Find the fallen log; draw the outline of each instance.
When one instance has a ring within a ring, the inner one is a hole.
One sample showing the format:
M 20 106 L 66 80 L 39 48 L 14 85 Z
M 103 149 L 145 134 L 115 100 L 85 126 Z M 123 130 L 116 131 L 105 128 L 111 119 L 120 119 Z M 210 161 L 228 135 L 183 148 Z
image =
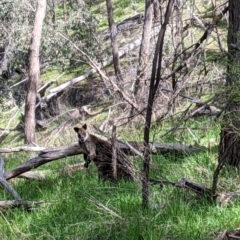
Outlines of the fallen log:
M 206 147 L 202 146 L 190 145 L 181 144 L 169 143 L 164 143 L 152 142 L 151 141 L 150 146 L 151 153 L 174 153 L 172 152 L 179 153 L 189 153 L 196 152 L 202 150 L 206 150 Z M 141 157 L 144 150 L 144 142 L 122 141 L 118 139 L 117 140 L 117 147 L 119 148 L 127 154 L 130 155 L 137 155 Z M 52 148 L 38 147 L 40 146 L 35 147 L 27 146 L 18 146 L 20 147 L 0 148 L 0 153 L 8 153 L 24 151 L 27 152 L 38 152 L 51 151 L 54 149 L 58 150 L 56 149 L 67 148 L 67 147 Z M 76 153 L 72 155 L 80 154 L 82 153 Z M 68 147 L 71 148 L 71 146 Z
M 150 149 L 152 154 L 161 153 L 161 154 L 168 153 L 185 153 L 189 154 L 195 152 L 203 150 L 206 150 L 206 147 L 202 146 L 190 145 L 181 144 L 169 143 L 161 143 L 154 142 L 150 143 Z M 144 146 L 143 142 L 135 142 L 131 141 L 125 142 L 126 141 L 117 140 L 117 147 L 121 149 L 125 154 L 130 155 L 137 155 L 141 157 L 144 150 Z M 24 151 L 27 152 L 51 151 L 56 148 L 54 148 L 36 147 L 24 146 L 18 146 L 20 147 L 0 148 L 0 153 L 8 153 Z M 72 155 L 83 154 L 83 152 L 77 152 Z M 60 147 L 55 149 L 67 148 L 66 145 L 65 147 Z
M 34 157 L 28 161 L 23 163 L 17 167 L 13 169 L 7 171 L 3 173 L 4 178 L 8 180 L 38 167 L 49 162 L 60 159 L 79 154 L 87 154 L 86 149 L 76 143 L 70 146 L 66 146 L 55 148 L 43 149 L 39 154 L 39 155 Z M 204 149 L 201 147 L 189 146 L 185 145 L 181 145 L 165 143 L 151 143 L 150 149 L 152 149 L 152 153 L 160 152 L 161 153 L 169 152 L 184 153 L 190 153 L 198 151 Z M 144 152 L 144 144 L 137 142 L 129 142 L 126 144 L 120 140 L 116 142 L 118 149 L 127 155 L 138 155 L 135 150 L 131 149 L 134 148 L 140 152 Z M 3 150 L 6 152 L 11 152 L 5 150 L 7 149 L 0 149 L 0 153 Z M 23 148 L 18 147 L 18 150 L 22 150 Z M 26 151 L 31 149 L 25 148 Z M 129 146 L 130 143 L 131 148 Z
M 19 176 L 21 174 L 36 168 L 42 165 L 52 161 L 55 160 L 60 159 L 79 154 L 87 153 L 85 149 L 77 144 L 73 144 L 75 145 L 60 147 L 58 148 L 46 149 L 40 152 L 39 155 L 11 170 L 4 172 L 4 178 L 8 180 L 15 177 Z
M 195 152 L 207 149 L 203 146 L 187 145 L 183 144 L 167 143 L 163 143 L 151 142 L 150 144 L 149 142 L 151 154 L 155 154 L 160 153 L 160 154 L 171 153 L 177 153 L 175 154 L 184 153 L 189 154 Z M 144 152 L 144 143 L 142 142 L 136 142 L 130 141 L 126 142 L 118 140 L 117 143 L 118 147 L 122 149 L 122 151 L 123 151 L 129 155 L 138 155 L 142 157 L 142 153 Z
M 158 184 L 162 186 L 165 185 L 171 185 L 176 187 L 181 188 L 187 189 L 194 192 L 197 195 L 203 197 L 207 198 L 206 199 L 214 201 L 218 195 L 219 194 L 213 194 L 212 190 L 203 186 L 202 186 L 197 183 L 193 182 L 186 178 L 182 178 L 180 181 L 176 182 L 169 181 L 165 180 L 158 180 L 150 179 L 149 182 L 153 184 Z

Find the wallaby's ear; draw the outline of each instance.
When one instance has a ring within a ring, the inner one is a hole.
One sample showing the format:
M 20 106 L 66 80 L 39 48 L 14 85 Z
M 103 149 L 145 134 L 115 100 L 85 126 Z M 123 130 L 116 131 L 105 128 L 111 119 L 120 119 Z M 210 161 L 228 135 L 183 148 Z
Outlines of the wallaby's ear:
M 78 133 L 79 129 L 78 127 L 74 127 L 74 131 Z
M 87 124 L 85 124 L 81 127 L 86 130 L 87 130 Z

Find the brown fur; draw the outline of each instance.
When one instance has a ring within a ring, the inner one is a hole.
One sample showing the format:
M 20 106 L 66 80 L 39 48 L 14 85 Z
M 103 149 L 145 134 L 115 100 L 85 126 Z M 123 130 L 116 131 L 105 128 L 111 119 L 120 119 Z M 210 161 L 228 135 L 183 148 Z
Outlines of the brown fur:
M 87 126 L 85 123 L 81 128 L 75 127 L 74 129 L 76 133 L 77 131 L 79 143 L 81 146 L 84 145 L 88 153 L 84 155 L 85 163 L 85 167 L 87 168 L 90 162 L 93 161 L 97 167 L 99 176 L 101 178 L 113 180 L 112 163 L 112 147 L 110 141 L 105 141 L 91 134 L 87 130 Z M 119 150 L 117 152 L 117 172 L 118 178 L 133 179 L 134 174 L 133 172 L 133 168 L 131 163 L 125 154 Z

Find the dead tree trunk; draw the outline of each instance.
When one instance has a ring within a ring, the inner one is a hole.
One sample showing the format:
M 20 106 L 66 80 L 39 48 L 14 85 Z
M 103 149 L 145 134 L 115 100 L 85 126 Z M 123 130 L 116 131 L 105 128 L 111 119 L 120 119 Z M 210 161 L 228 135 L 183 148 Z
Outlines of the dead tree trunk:
M 112 5 L 112 1 L 110 0 L 106 0 L 107 9 L 108 13 L 108 21 L 110 33 L 111 42 L 112 46 L 113 62 L 114 66 L 115 74 L 118 80 L 122 80 L 120 64 L 119 58 L 119 54 L 117 40 L 117 28 L 114 22 Z
M 151 34 L 152 25 L 153 13 L 153 5 L 152 0 L 146 0 L 145 3 L 145 11 L 144 24 L 143 29 L 141 47 L 140 45 L 139 59 L 137 73 L 137 77 L 133 91 L 134 91 L 134 95 L 136 96 L 141 86 L 140 85 L 145 76 L 146 70 L 148 63 L 148 57 L 150 44 Z
M 149 191 L 148 187 L 149 177 L 150 152 L 149 138 L 151 123 L 152 112 L 155 95 L 158 88 L 161 77 L 162 59 L 163 48 L 163 44 L 166 28 L 169 21 L 170 16 L 174 0 L 169 0 L 168 3 L 165 15 L 165 18 L 160 31 L 159 34 L 158 38 L 154 57 L 153 62 L 152 73 L 150 83 L 149 93 L 146 116 L 144 132 L 144 142 L 145 146 L 144 157 L 143 171 L 142 182 L 142 196 L 143 206 L 146 207 L 148 206 L 148 199 Z
M 159 0 L 154 0 L 153 3 L 154 16 L 154 20 L 156 21 L 160 20 L 160 5 Z
M 40 75 L 39 52 L 41 37 L 43 21 L 45 16 L 46 8 L 46 0 L 38 0 L 32 36 L 30 47 L 29 66 L 29 78 L 25 103 L 25 109 L 24 128 L 25 140 L 25 144 L 30 145 L 35 145 L 35 109 L 37 93 L 37 88 L 39 81 Z

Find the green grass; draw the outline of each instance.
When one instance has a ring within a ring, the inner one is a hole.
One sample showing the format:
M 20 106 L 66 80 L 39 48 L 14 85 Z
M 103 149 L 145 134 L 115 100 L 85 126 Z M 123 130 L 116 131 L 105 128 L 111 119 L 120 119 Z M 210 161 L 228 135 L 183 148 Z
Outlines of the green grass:
M 147 239 L 174 239 L 178 240 L 193 239 L 214 239 L 220 231 L 238 228 L 240 206 L 236 203 L 231 203 L 224 207 L 207 201 L 186 190 L 178 189 L 168 185 L 161 187 L 156 185 L 150 187 L 149 209 L 141 209 L 141 187 L 140 182 L 126 182 L 122 181 L 117 184 L 106 182 L 98 181 L 96 168 L 92 165 L 87 169 L 64 175 L 61 170 L 65 165 L 76 163 L 83 160 L 81 156 L 75 156 L 70 158 L 55 161 L 42 166 L 38 169 L 50 169 L 54 172 L 48 175 L 45 181 L 37 181 L 20 179 L 12 185 L 24 200 L 39 201 L 45 201 L 44 205 L 29 212 L 20 209 L 8 210 L 0 213 L 0 239 L 94 239 L 98 240 L 115 239 Z M 167 179 L 171 181 L 179 181 L 183 176 L 207 187 L 211 187 L 213 172 L 216 166 L 217 154 L 217 147 L 210 151 L 206 150 L 190 155 L 156 155 L 152 157 L 152 163 L 149 177 L 157 179 Z M 225 168 L 221 174 L 219 185 L 219 190 L 233 191 L 239 188 L 238 182 L 238 171 L 231 169 Z M 12 153 L 5 156 L 5 170 L 10 169 L 31 158 L 27 153 Z M 219 131 L 217 126 L 209 123 L 209 130 L 206 135 L 201 137 L 201 141 L 207 143 L 209 139 L 218 137 Z M 0 200 L 8 200 L 12 198 L 5 190 L 0 190 Z M 204 127 L 204 121 L 200 124 L 195 123 L 195 127 Z M 135 159 L 136 165 L 141 168 L 140 160 Z M 201 131 L 196 130 L 195 135 L 200 138 Z

